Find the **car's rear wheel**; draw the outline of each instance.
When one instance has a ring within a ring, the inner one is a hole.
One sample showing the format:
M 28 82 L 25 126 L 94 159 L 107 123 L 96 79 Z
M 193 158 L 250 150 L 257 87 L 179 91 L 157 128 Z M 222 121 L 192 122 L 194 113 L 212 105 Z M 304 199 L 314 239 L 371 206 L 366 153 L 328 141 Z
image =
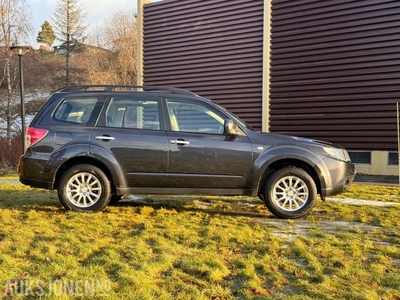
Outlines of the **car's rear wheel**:
M 311 211 L 315 203 L 317 195 L 317 191 L 315 183 L 311 176 L 302 169 L 294 167 L 288 167 L 279 170 L 272 174 L 267 180 L 264 192 L 264 197 L 266 205 L 273 214 L 281 218 L 290 218 L 290 219 L 302 217 Z
M 111 189 L 110 182 L 104 172 L 92 165 L 82 164 L 84 165 L 77 165 L 72 167 L 65 172 L 61 178 L 58 190 L 58 196 L 61 203 L 67 210 L 79 211 L 83 212 L 90 211 L 98 211 L 104 209 L 108 204 L 111 198 Z

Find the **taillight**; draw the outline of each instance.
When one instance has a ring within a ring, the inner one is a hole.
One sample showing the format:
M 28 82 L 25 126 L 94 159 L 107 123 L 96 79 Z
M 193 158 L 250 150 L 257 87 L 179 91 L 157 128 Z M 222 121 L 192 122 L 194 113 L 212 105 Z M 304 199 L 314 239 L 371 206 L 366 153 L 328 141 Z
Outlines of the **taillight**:
M 26 137 L 27 135 L 27 147 L 29 147 L 33 145 L 41 140 L 47 135 L 48 131 L 44 129 L 35 128 L 31 127 L 28 127 Z

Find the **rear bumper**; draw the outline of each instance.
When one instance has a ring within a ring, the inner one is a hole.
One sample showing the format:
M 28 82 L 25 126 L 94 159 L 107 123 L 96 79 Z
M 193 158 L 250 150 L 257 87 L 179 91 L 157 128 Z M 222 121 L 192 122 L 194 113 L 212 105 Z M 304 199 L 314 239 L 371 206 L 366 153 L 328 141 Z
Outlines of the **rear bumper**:
M 41 188 L 48 189 L 52 190 L 54 188 L 52 178 L 54 177 L 49 173 L 44 176 L 44 167 L 45 161 L 42 160 L 28 159 L 23 156 L 22 155 L 19 159 L 18 172 L 19 176 L 19 180 L 22 184 L 30 186 L 36 188 Z
M 20 176 L 19 179 L 19 180 L 22 184 L 30 186 L 36 188 L 40 188 L 52 190 L 53 189 L 53 185 L 52 182 L 39 181 L 39 180 L 25 178 Z

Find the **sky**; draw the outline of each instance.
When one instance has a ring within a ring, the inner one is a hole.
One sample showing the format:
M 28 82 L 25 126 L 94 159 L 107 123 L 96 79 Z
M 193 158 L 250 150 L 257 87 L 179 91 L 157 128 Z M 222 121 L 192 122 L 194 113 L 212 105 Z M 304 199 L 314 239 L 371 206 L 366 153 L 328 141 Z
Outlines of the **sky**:
M 115 13 L 122 10 L 123 11 L 131 10 L 136 11 L 137 0 L 80 0 L 83 10 L 87 15 L 84 24 L 93 25 L 100 23 L 105 19 L 110 17 Z M 41 30 L 41 26 L 44 22 L 46 20 L 51 23 L 51 19 L 54 15 L 55 6 L 58 0 L 26 0 L 26 4 L 30 7 L 32 14 L 32 23 L 34 35 L 28 42 L 35 48 L 39 46 L 36 42 L 37 33 Z M 54 44 L 58 44 L 56 40 Z

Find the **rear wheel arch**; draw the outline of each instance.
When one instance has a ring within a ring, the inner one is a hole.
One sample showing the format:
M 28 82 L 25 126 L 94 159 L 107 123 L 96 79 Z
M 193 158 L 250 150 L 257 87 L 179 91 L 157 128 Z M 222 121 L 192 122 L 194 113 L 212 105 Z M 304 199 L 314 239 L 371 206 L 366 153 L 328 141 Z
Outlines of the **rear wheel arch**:
M 90 164 L 80 164 L 72 166 L 61 175 L 58 191 L 58 197 L 62 205 L 68 210 L 83 212 L 103 210 L 109 203 L 112 196 L 110 181 L 103 171 L 99 168 Z
M 118 179 L 114 178 L 109 168 L 104 164 L 102 162 L 91 157 L 74 157 L 63 163 L 58 169 L 55 176 L 54 185 L 55 189 L 58 189 L 62 175 L 68 170 L 73 167 L 79 165 L 91 165 L 96 167 L 100 169 L 106 175 L 109 180 L 111 185 L 112 193 L 115 193 L 115 187 L 119 185 L 119 183 Z

